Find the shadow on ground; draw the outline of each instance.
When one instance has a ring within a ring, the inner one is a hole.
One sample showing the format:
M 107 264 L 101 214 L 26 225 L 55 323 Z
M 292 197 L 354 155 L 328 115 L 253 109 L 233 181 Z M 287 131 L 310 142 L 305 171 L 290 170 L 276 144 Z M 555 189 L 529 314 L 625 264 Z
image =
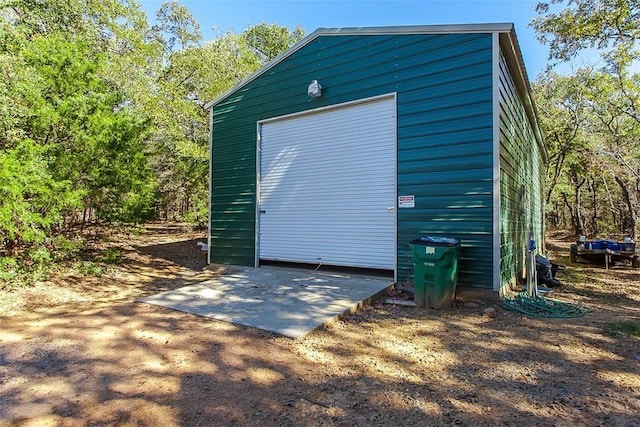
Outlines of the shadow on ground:
M 593 312 L 580 319 L 536 319 L 500 309 L 496 318 L 482 316 L 483 305 L 439 310 L 376 304 L 297 341 L 260 331 L 130 301 L 104 301 L 46 308 L 17 316 L 0 318 L 0 425 L 269 425 L 290 426 L 313 425 L 338 426 L 377 425 L 636 425 L 640 411 L 638 369 L 639 338 L 607 335 L 603 326 L 615 319 L 636 319 L 640 308 L 640 279 L 629 271 L 624 283 L 600 275 L 597 292 L 578 272 L 574 270 L 571 284 L 557 291 L 557 296 L 595 307 Z M 181 253 L 173 259 L 170 248 L 182 248 L 181 243 L 155 242 L 148 246 L 134 241 L 141 258 L 132 258 L 130 275 L 139 279 L 142 294 L 170 280 L 191 280 L 199 274 Z
M 207 242 L 204 238 L 195 238 L 194 239 L 172 242 L 154 244 L 145 246 L 139 245 L 134 245 L 133 248 L 141 253 L 157 259 L 162 259 L 194 271 L 199 271 L 207 266 L 207 252 L 201 250 L 197 243 Z
M 42 423 L 193 425 L 434 425 L 494 425 L 498 422 L 526 425 L 559 423 L 631 425 L 638 411 L 633 389 L 637 390 L 637 362 L 610 338 L 600 333 L 587 319 L 542 321 L 503 314 L 503 318 L 493 321 L 465 308 L 444 312 L 377 305 L 298 342 L 267 333 L 139 304 L 126 304 L 100 307 L 76 313 L 36 313 L 15 321 L 8 319 L 2 337 L 0 422 L 36 421 Z M 573 346 L 582 347 L 582 357 L 567 356 L 566 349 Z

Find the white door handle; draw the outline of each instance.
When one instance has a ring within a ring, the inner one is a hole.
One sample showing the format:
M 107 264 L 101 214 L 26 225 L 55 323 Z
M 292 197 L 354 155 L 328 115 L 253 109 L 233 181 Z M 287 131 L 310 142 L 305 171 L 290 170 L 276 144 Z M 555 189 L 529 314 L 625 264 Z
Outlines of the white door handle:
M 390 212 L 395 211 L 396 208 L 394 207 L 389 207 L 386 209 Z

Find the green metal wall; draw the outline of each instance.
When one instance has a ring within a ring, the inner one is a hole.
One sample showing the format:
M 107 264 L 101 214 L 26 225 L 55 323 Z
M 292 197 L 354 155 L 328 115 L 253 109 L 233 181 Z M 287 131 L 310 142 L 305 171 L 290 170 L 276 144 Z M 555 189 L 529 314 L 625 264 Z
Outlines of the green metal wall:
M 263 119 L 389 93 L 397 93 L 398 195 L 415 195 L 416 208 L 398 209 L 398 278 L 403 281 L 413 273 L 408 241 L 420 234 L 456 237 L 463 240 L 459 279 L 461 284 L 492 288 L 492 34 L 387 35 L 359 35 L 319 36 L 255 79 L 213 106 L 212 163 L 211 262 L 254 266 L 255 241 L 256 153 L 256 122 Z M 305 89 L 314 78 L 323 86 L 322 98 L 309 99 Z
M 492 288 L 492 247 L 492 94 L 491 35 L 472 35 L 474 42 L 465 45 L 466 50 L 451 54 L 445 67 L 441 67 L 426 78 L 417 78 L 426 85 L 398 95 L 398 195 L 415 195 L 416 208 L 398 210 L 398 280 L 413 274 L 408 242 L 419 234 L 460 238 L 463 242 L 459 267 L 459 284 Z M 449 36 L 441 36 L 446 40 Z
M 525 109 L 509 71 L 504 58 L 501 54 L 500 59 L 500 184 L 501 203 L 500 214 L 500 261 L 501 291 L 505 291 L 524 277 L 526 250 L 529 236 L 535 238 L 538 249 L 543 247 L 543 174 L 541 168 L 544 163 L 543 153 L 537 142 Z

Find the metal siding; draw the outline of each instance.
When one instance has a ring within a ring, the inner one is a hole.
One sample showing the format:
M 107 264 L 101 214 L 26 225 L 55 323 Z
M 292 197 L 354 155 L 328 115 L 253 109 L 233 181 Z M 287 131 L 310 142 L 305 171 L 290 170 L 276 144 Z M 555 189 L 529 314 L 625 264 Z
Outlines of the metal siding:
M 237 265 L 254 265 L 255 203 L 255 149 L 251 150 L 247 142 L 255 138 L 255 124 L 252 123 L 254 132 L 237 135 L 226 130 L 224 121 L 216 123 L 215 118 L 212 135 L 211 188 L 210 262 Z M 222 139 L 220 135 L 227 137 Z
M 417 235 L 424 234 L 460 238 L 463 242 L 459 267 L 459 282 L 463 285 L 492 288 L 492 277 L 490 256 L 492 229 L 492 130 L 491 35 L 475 35 L 473 51 L 466 51 L 459 46 L 454 56 L 448 56 L 445 63 L 424 64 L 424 74 L 430 78 L 417 78 L 411 83 L 419 89 L 399 93 L 398 120 L 398 195 L 415 195 L 417 207 L 398 210 L 398 248 L 399 278 L 409 278 L 412 274 L 412 264 L 408 242 Z
M 396 99 L 387 97 L 358 104 L 269 121 L 260 126 L 260 176 L 259 259 L 395 270 L 395 209 L 396 192 L 395 137 Z
M 517 90 L 504 57 L 501 54 L 500 59 L 500 181 L 501 206 L 500 211 L 500 243 L 501 291 L 506 292 L 509 286 L 523 279 L 527 241 L 530 233 L 541 248 L 543 241 L 543 176 L 540 167 L 543 162 L 543 156 L 537 144 L 532 126 L 527 117 L 526 111 Z
M 254 265 L 255 241 L 255 154 L 256 146 L 255 123 L 264 119 L 390 93 L 397 92 L 398 195 L 416 195 L 416 207 L 398 210 L 397 248 L 399 280 L 412 276 L 412 265 L 408 241 L 420 234 L 444 235 L 463 239 L 459 280 L 463 285 L 491 287 L 492 209 L 492 33 L 482 34 L 453 34 L 320 36 L 236 91 L 229 94 L 214 106 L 212 218 L 212 252 L 212 261 Z M 314 78 L 323 86 L 323 97 L 310 100 L 305 89 Z

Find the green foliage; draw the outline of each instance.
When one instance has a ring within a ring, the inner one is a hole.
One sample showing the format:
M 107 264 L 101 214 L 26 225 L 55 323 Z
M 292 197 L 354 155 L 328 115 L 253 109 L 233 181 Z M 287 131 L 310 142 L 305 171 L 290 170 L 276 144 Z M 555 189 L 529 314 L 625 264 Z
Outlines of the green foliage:
M 146 234 L 146 230 L 144 227 L 136 226 L 137 227 L 133 227 L 130 231 L 134 236 L 140 236 L 144 234 Z
M 8 0 L 0 3 L 0 131 L 0 256 L 3 260 L 3 280 L 28 281 L 27 272 L 45 272 L 47 265 L 77 256 L 82 247 L 81 240 L 65 239 L 64 234 L 79 225 L 82 230 L 87 220 L 108 223 L 139 223 L 163 214 L 204 226 L 207 220 L 209 115 L 206 104 L 259 68 L 266 57 L 272 58 L 304 36 L 300 27 L 292 31 L 275 25 L 260 24 L 239 35 L 230 32 L 204 44 L 198 23 L 185 7 L 174 1 L 163 3 L 156 15 L 156 23 L 152 28 L 138 4 L 132 0 L 76 0 L 54 1 Z M 119 262 L 117 254 L 105 253 L 102 260 L 108 263 Z M 102 274 L 100 266 L 84 265 L 83 269 L 92 274 Z
M 100 261 L 106 264 L 119 264 L 123 262 L 124 258 L 121 252 L 117 249 L 107 249 L 102 252 L 102 256 L 100 257 Z
M 36 73 L 20 58 L 0 51 L 0 72 L 3 77 L 0 81 L 0 126 L 2 130 L 0 134 L 0 149 L 15 147 L 26 135 L 27 122 L 33 113 L 32 106 L 40 101 L 40 94 L 38 89 L 41 85 L 41 81 Z
M 209 213 L 208 211 L 209 207 L 208 202 L 208 198 L 199 198 L 194 201 L 194 205 L 192 209 L 185 214 L 185 220 L 190 223 L 194 225 L 196 229 L 206 230 L 208 225 Z
M 0 151 L 0 241 L 5 251 L 16 254 L 24 245 L 42 243 L 54 227 L 62 223 L 64 211 L 79 204 L 82 192 L 72 190 L 69 181 L 55 179 L 50 172 L 46 158 L 49 150 L 45 147 L 36 145 L 33 141 L 24 140 L 16 147 L 8 150 Z
M 533 85 L 539 113 L 539 122 L 543 132 L 549 157 L 547 186 L 548 190 L 546 201 L 549 202 L 553 191 L 557 185 L 561 185 L 561 179 L 564 169 L 572 166 L 581 153 L 585 151 L 587 144 L 587 138 L 584 131 L 584 126 L 587 121 L 586 100 L 587 90 L 577 78 L 562 76 L 552 72 L 548 72 L 538 78 Z M 584 169 L 587 165 L 575 165 Z
M 563 218 L 570 218 L 570 225 L 578 235 L 601 237 L 608 235 L 627 235 L 637 239 L 640 208 L 640 76 L 632 72 L 633 61 L 638 57 L 640 37 L 640 0 L 607 1 L 603 0 L 552 0 L 539 3 L 536 9 L 539 15 L 532 23 L 538 34 L 539 39 L 550 46 L 550 60 L 565 62 L 575 58 L 586 49 L 595 49 L 605 61 L 606 67 L 601 70 L 583 67 L 565 77 L 549 71 L 540 77 L 534 86 L 539 106 L 541 126 L 545 135 L 550 158 L 548 177 L 547 209 L 552 227 L 563 226 Z
M 548 73 L 540 77 L 534 86 L 538 98 L 540 123 L 544 133 L 549 154 L 547 209 L 552 228 L 559 227 L 558 221 L 566 211 L 571 221 L 570 225 L 578 235 L 601 237 L 609 235 L 628 235 L 635 238 L 638 231 L 637 211 L 640 204 L 640 193 L 637 189 L 640 182 L 640 123 L 634 106 L 640 102 L 640 87 L 637 76 L 630 77 L 623 73 L 614 77 L 610 73 L 582 68 L 571 76 L 561 76 L 554 73 Z
M 19 274 L 18 272 L 19 268 L 18 263 L 16 259 L 12 257 L 0 257 L 0 289 L 4 288 L 3 284 L 12 283 L 17 279 Z
M 126 80 L 121 64 L 157 63 L 161 59 L 155 42 L 146 43 L 148 28 L 144 14 L 127 1 L 112 0 L 98 1 L 71 0 L 63 2 L 39 2 L 16 0 L 0 4 L 0 72 L 5 76 L 0 83 L 0 181 L 0 255 L 5 259 L 2 283 L 26 284 L 45 276 L 50 264 L 76 255 L 82 246 L 76 241 L 67 240 L 61 233 L 79 210 L 89 211 L 101 221 L 141 221 L 154 215 L 157 182 L 149 161 L 147 143 L 150 123 L 131 108 Z M 14 263 L 7 264 L 6 259 L 13 259 Z
M 75 264 L 73 268 L 77 272 L 82 275 L 89 276 L 101 277 L 105 273 L 105 269 L 98 263 L 91 261 L 80 261 Z
M 99 218 L 106 221 L 121 220 L 141 221 L 149 217 L 152 211 L 154 195 L 154 182 L 143 144 L 148 125 L 123 107 L 123 95 L 106 84 L 99 76 L 100 69 L 106 66 L 100 53 L 92 56 L 88 45 L 82 41 L 56 34 L 51 35 L 34 41 L 34 51 L 27 52 L 25 57 L 31 65 L 39 70 L 49 92 L 44 104 L 35 114 L 30 131 L 34 139 L 42 141 L 56 139 L 52 170 L 55 178 L 73 183 L 76 189 L 84 192 L 84 206 L 95 210 Z M 51 129 L 56 131 L 52 136 Z
M 629 65 L 631 61 L 638 57 L 638 43 L 640 39 L 640 0 L 552 0 L 539 2 L 535 8 L 539 16 L 531 22 L 538 35 L 539 41 L 550 45 L 550 59 L 563 62 L 571 59 L 585 49 L 597 49 L 610 64 L 616 64 L 615 69 L 622 65 Z
M 58 262 L 70 260 L 74 259 L 83 248 L 84 248 L 85 244 L 81 238 L 68 238 L 62 234 L 49 239 L 48 245 L 51 249 L 54 261 Z
M 32 248 L 28 251 L 29 253 L 29 259 L 36 265 L 47 265 L 52 260 L 52 256 L 49 250 L 42 246 L 37 246 Z
M 164 47 L 167 53 L 188 48 L 200 42 L 202 38 L 199 23 L 195 20 L 186 7 L 181 5 L 177 1 L 164 2 L 156 13 L 156 18 L 157 24 L 153 26 L 152 30 L 157 38 Z
M 249 46 L 256 51 L 265 62 L 271 60 L 300 40 L 304 37 L 304 30 L 298 25 L 292 32 L 287 28 L 272 24 L 263 23 L 250 27 L 241 34 L 246 40 Z
M 165 216 L 197 223 L 204 224 L 207 218 L 208 183 L 209 113 L 205 108 L 206 103 L 223 93 L 255 71 L 264 63 L 264 56 L 275 56 L 302 37 L 302 30 L 298 28 L 292 32 L 285 28 L 274 25 L 260 24 L 239 35 L 229 32 L 209 42 L 199 45 L 193 45 L 178 51 L 167 49 L 166 66 L 156 84 L 156 90 L 141 101 L 145 112 L 154 125 L 154 131 L 151 137 L 154 154 L 154 168 L 157 172 L 159 180 L 158 193 L 161 198 L 160 210 Z M 176 35 L 171 38 L 167 33 L 182 28 L 193 28 L 186 16 L 178 14 L 173 16 L 173 21 L 179 16 L 186 21 L 181 24 L 163 24 L 165 38 L 180 40 L 182 36 Z M 263 55 L 261 48 L 267 52 Z
M 25 248 L 24 246 L 19 254 L 15 256 L 0 256 L 0 289 L 6 290 L 29 286 L 38 281 L 47 279 L 51 270 L 55 268 L 54 263 L 58 263 L 74 259 L 84 246 L 84 242 L 80 239 L 69 239 L 62 235 L 58 235 L 51 238 L 47 238 L 41 243 L 37 244 L 33 244 Z
M 51 258 L 46 250 L 40 249 L 35 251 L 33 258 L 39 262 L 34 263 L 32 259 L 26 262 L 22 259 L 18 259 L 14 257 L 4 257 L 0 256 L 0 290 L 10 290 L 31 285 L 38 281 L 45 280 L 48 276 L 50 269 L 49 259 Z

